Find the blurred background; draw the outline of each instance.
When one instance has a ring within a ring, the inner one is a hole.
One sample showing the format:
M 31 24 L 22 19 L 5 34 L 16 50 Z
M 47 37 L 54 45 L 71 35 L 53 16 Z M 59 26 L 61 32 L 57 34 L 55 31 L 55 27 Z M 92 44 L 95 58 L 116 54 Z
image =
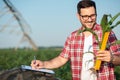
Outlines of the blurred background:
M 29 47 L 31 48 L 32 46 L 41 47 L 59 46 L 63 46 L 65 41 L 67 37 L 73 31 L 79 28 L 80 28 L 81 25 L 76 15 L 77 10 L 76 6 L 79 1 L 80 0 L 0 0 L 0 47 L 1 49 L 6 48 L 15 48 Z M 119 7 L 120 0 L 103 0 L 105 1 L 97 0 L 93 0 L 96 2 L 97 10 L 97 21 L 99 24 L 101 19 L 104 13 L 105 14 L 109 14 L 114 15 L 120 12 L 120 5 Z M 120 39 L 119 34 L 120 36 L 119 30 L 120 28 L 114 28 L 115 32 L 118 38 Z M 4 1 L 8 1 L 6 2 L 10 5 L 9 8 Z M 19 19 L 16 20 L 15 15 L 18 16 Z M 11 12 L 12 8 L 14 9 L 13 12 Z M 11 5 L 12 6 L 11 11 L 10 8 Z M 118 18 L 119 19 L 120 21 L 120 18 Z M 22 27 L 19 26 L 21 25 Z

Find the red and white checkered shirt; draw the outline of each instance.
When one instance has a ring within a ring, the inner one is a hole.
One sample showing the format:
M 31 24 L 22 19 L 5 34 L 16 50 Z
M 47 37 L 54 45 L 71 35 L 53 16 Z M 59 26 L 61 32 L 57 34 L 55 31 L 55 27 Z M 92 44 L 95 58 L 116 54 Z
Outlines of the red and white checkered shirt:
M 72 32 L 70 36 L 68 37 L 66 41 L 63 49 L 60 55 L 61 57 L 65 58 L 70 59 L 71 63 L 72 76 L 72 80 L 82 80 L 80 79 L 81 77 L 81 73 L 82 63 L 82 59 L 84 44 L 84 37 L 83 33 L 80 33 L 78 36 L 77 33 L 78 30 L 77 30 L 73 32 Z M 115 80 L 114 72 L 114 68 L 113 64 L 104 62 L 103 61 L 100 69 L 97 73 L 97 80 Z M 100 25 L 96 24 L 93 29 L 98 36 L 99 41 L 103 40 L 102 39 L 102 30 Z M 120 54 L 120 45 L 115 45 L 108 48 L 108 51 L 109 49 L 112 53 L 113 51 L 113 54 Z M 98 50 L 99 50 L 98 42 L 95 37 L 94 35 L 93 38 L 93 50 L 95 55 L 96 55 Z M 111 30 L 110 36 L 109 34 L 108 45 L 113 42 L 117 40 L 114 33 Z

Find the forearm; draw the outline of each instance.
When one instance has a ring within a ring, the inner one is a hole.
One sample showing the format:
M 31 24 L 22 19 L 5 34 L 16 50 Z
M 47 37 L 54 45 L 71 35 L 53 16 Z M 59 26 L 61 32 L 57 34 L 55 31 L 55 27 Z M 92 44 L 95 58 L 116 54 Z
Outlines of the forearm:
M 65 64 L 68 60 L 59 56 L 49 61 L 43 61 L 43 64 L 44 68 L 51 69 L 57 68 L 60 67 Z

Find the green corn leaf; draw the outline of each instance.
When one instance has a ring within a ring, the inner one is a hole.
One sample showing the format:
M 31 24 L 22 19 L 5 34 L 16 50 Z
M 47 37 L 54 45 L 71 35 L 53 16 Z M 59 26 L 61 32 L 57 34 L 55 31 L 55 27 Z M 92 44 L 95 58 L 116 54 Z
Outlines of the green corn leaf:
M 119 20 L 114 26 L 111 26 L 112 24 L 116 19 L 116 18 L 120 16 L 120 13 L 119 13 L 117 14 L 113 17 L 112 18 L 111 14 L 107 15 L 108 14 L 104 14 L 102 20 L 101 19 L 101 24 L 103 32 L 103 37 L 104 35 L 104 33 L 110 31 L 115 27 L 120 24 Z M 108 17 L 110 17 L 110 20 L 108 22 Z
M 89 28 L 86 28 L 86 31 L 88 31 L 92 33 L 95 37 L 98 42 L 100 48 L 100 42 L 98 38 L 98 36 L 94 31 Z
M 100 22 L 103 32 L 105 29 L 105 27 L 108 23 L 108 17 L 107 19 L 108 15 L 104 14 L 102 18 L 101 23 Z
M 84 31 L 88 31 L 92 33 L 95 37 L 98 42 L 98 43 L 100 47 L 100 42 L 97 35 L 94 31 L 89 28 L 86 27 Z
M 111 30 L 116 27 L 120 24 L 120 21 L 118 21 L 115 25 L 111 26 L 110 30 L 111 28 Z
M 88 31 L 92 33 L 95 37 L 98 42 L 98 43 L 100 47 L 100 43 L 97 35 L 94 31 L 89 28 L 88 29 L 86 26 L 84 30 L 78 30 L 77 35 L 83 32 Z
M 78 35 L 86 30 L 84 29 L 85 30 L 81 30 L 79 29 L 77 33 L 77 35 Z
M 111 28 L 109 23 L 104 31 L 104 33 L 107 32 L 111 31 Z
M 119 15 L 120 17 L 120 12 L 113 17 L 111 19 L 108 23 L 108 24 L 112 25 L 112 24 Z

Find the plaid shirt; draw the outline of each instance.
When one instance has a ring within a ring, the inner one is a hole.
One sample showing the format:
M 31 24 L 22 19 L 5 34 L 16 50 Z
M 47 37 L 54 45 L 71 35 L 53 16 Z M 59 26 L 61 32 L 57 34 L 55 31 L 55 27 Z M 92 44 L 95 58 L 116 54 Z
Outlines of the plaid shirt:
M 73 32 L 72 32 L 70 36 L 68 37 L 66 41 L 63 49 L 60 55 L 61 57 L 65 58 L 70 59 L 71 63 L 72 76 L 72 80 L 82 80 L 80 79 L 81 77 L 82 61 L 83 50 L 84 46 L 84 37 L 83 33 L 80 33 L 78 36 L 77 33 L 78 30 L 77 30 Z M 102 62 L 101 67 L 99 71 L 97 71 L 97 80 L 115 80 L 114 72 L 114 68 L 113 64 L 104 62 Z M 100 26 L 101 25 L 96 24 L 93 29 L 98 36 L 99 41 L 103 40 L 102 39 L 102 30 Z M 113 54 L 120 54 L 120 45 L 115 45 L 108 48 L 108 51 L 109 49 L 112 53 L 113 51 Z M 98 43 L 94 35 L 93 38 L 93 49 L 95 56 L 97 53 L 97 52 L 99 49 Z M 117 40 L 114 33 L 113 34 L 112 30 L 109 36 L 108 43 L 109 44 Z

